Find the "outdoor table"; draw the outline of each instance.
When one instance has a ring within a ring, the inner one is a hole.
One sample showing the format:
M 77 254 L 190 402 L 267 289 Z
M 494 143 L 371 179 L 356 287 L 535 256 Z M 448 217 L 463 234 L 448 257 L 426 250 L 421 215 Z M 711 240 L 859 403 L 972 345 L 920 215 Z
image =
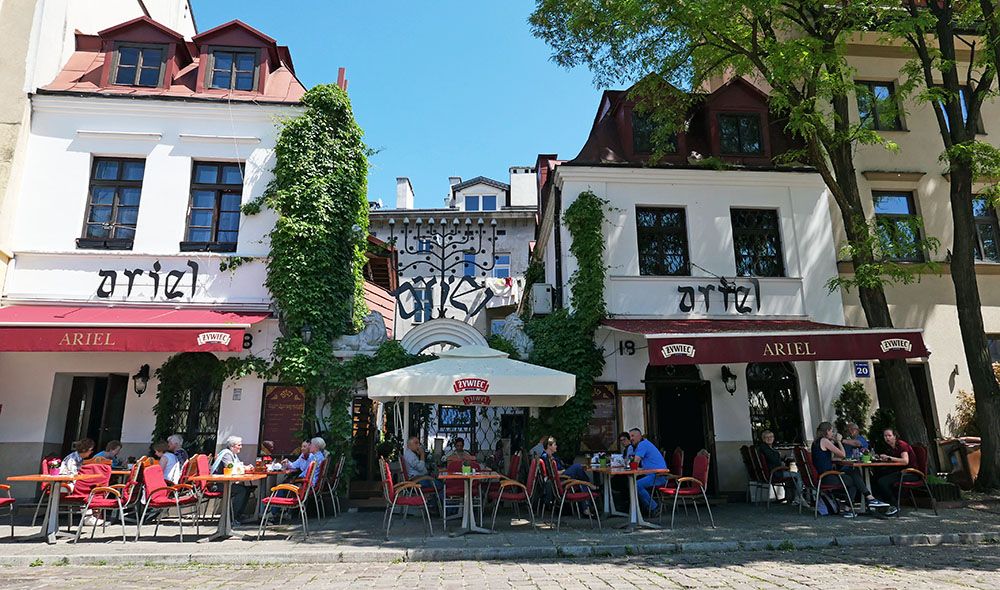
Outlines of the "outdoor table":
M 659 530 L 660 526 L 646 521 L 642 516 L 639 504 L 637 490 L 637 481 L 639 476 L 651 474 L 664 475 L 669 475 L 669 469 L 644 469 L 610 468 L 590 468 L 596 472 L 606 472 L 608 479 L 605 489 L 605 497 L 607 502 L 610 491 L 610 478 L 614 476 L 628 476 L 630 480 L 629 490 L 630 494 L 630 510 L 628 515 L 621 513 L 616 514 L 629 517 L 629 521 L 618 528 L 628 528 L 631 532 L 640 527 Z M 613 501 L 609 505 L 613 509 Z
M 603 498 L 603 516 L 608 517 L 620 516 L 624 518 L 631 515 L 618 511 L 615 506 L 611 486 L 612 471 L 621 471 L 621 468 L 584 466 L 586 470 L 594 473 L 598 473 L 602 476 Z
M 889 467 L 902 468 L 906 466 L 898 463 L 886 462 L 878 462 L 874 461 L 867 463 L 855 460 L 834 459 L 832 462 L 843 467 L 855 467 L 860 468 L 864 477 L 865 485 L 870 493 L 872 490 L 870 479 L 871 468 Z M 864 494 L 862 494 L 861 502 L 863 512 L 868 512 L 867 500 Z
M 100 478 L 101 474 L 69 475 L 53 475 L 34 474 L 7 477 L 8 481 L 19 482 L 25 482 L 48 483 L 50 491 L 46 514 L 39 533 L 24 539 L 29 540 L 37 538 L 46 540 L 48 544 L 54 544 L 58 536 L 75 537 L 72 533 L 58 531 L 59 508 L 62 491 L 62 484 L 73 482 L 84 479 L 91 479 Z
M 216 483 L 221 483 L 223 487 L 219 521 L 216 533 L 205 539 L 198 542 L 207 542 L 232 538 L 240 538 L 244 535 L 235 532 L 232 527 L 231 510 L 231 487 L 234 482 L 254 482 L 268 478 L 267 474 L 259 473 L 246 473 L 241 475 L 203 475 L 190 477 L 191 481 L 201 481 L 207 484 Z
M 473 490 L 473 481 L 488 481 L 501 479 L 501 475 L 494 471 L 482 471 L 466 474 L 459 472 L 440 472 L 437 479 L 446 480 L 464 480 L 464 498 L 462 528 L 449 534 L 453 537 L 472 533 L 485 534 L 491 534 L 495 531 L 479 527 L 476 523 L 472 500 Z

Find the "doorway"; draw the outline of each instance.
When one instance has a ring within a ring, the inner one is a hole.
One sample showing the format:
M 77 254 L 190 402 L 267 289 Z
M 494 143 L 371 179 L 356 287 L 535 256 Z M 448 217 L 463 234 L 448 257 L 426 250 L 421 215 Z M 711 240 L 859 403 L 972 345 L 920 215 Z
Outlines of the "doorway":
M 923 363 L 908 364 L 909 373 L 913 383 L 927 435 L 933 447 L 938 434 L 937 421 L 935 413 L 935 406 L 933 402 L 927 374 L 927 365 Z M 876 363 L 874 373 L 876 389 L 876 393 L 880 407 L 890 408 L 887 393 L 887 385 L 884 372 L 880 371 L 880 365 Z M 931 448 L 931 456 L 937 456 Z
M 650 437 L 664 453 L 668 461 L 674 449 L 680 447 L 684 452 L 684 475 L 691 475 L 694 457 L 700 449 L 706 449 L 711 455 L 708 488 L 710 493 L 715 492 L 717 477 L 714 429 L 710 382 L 701 379 L 697 365 L 682 366 L 648 367 L 645 380 L 648 402 L 650 406 L 648 414 L 652 419 L 649 425 Z
M 77 376 L 73 377 L 61 452 L 63 456 L 69 453 L 74 442 L 84 438 L 90 438 L 95 441 L 97 450 L 101 450 L 109 441 L 121 439 L 124 410 L 129 380 L 128 375 L 110 374 L 98 376 Z

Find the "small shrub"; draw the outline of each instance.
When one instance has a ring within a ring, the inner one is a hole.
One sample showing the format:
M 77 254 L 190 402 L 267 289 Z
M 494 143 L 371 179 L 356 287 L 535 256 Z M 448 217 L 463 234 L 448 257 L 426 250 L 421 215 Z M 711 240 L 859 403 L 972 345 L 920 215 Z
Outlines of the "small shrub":
M 871 406 L 871 400 L 862 383 L 858 381 L 843 383 L 840 396 L 833 402 L 836 415 L 835 425 L 839 432 L 846 433 L 846 425 L 850 422 L 855 422 L 863 433 L 867 424 Z
M 953 436 L 980 436 L 980 432 L 976 420 L 976 405 L 974 395 L 970 392 L 963 390 L 959 390 L 957 394 L 957 401 L 954 414 L 948 416 L 946 422 Z M 994 364 L 994 370 L 996 371 L 997 364 Z

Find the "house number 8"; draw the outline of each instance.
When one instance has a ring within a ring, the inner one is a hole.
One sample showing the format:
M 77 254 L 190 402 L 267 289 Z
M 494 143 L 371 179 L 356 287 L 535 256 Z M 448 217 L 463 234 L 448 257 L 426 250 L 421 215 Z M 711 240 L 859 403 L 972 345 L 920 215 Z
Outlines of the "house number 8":
M 619 354 L 622 356 L 633 356 L 636 350 L 635 343 L 632 341 L 619 341 Z

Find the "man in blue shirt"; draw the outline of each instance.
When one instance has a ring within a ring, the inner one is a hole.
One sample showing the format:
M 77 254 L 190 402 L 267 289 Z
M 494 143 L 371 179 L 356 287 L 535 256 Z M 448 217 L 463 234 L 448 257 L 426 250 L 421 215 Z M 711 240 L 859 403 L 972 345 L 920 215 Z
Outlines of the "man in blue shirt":
M 642 433 L 637 427 L 629 431 L 634 457 L 642 469 L 667 469 L 666 462 L 661 452 L 649 441 L 643 438 Z M 640 503 L 651 515 L 657 510 L 658 505 L 651 496 L 651 490 L 656 487 L 665 485 L 667 480 L 665 475 L 649 474 L 637 479 L 637 492 Z
M 843 438 L 841 442 L 849 457 L 856 458 L 860 456 L 864 450 L 870 449 L 869 441 L 861 434 L 857 424 L 852 422 L 847 424 L 847 430 L 848 436 Z

